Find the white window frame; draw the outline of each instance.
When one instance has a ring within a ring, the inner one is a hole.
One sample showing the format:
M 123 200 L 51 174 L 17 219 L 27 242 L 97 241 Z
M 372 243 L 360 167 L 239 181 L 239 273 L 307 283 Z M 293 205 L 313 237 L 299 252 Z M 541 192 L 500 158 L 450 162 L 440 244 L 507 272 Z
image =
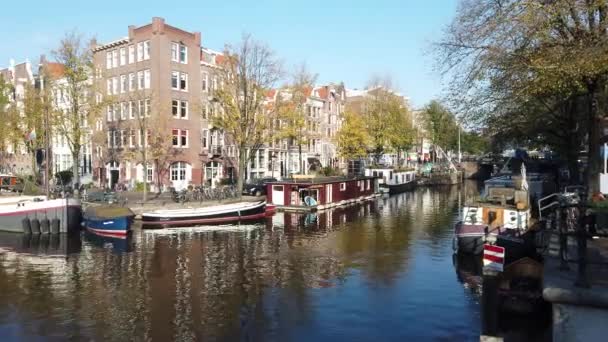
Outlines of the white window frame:
M 119 51 L 120 51 L 120 65 L 122 66 L 126 64 L 127 60 L 127 52 L 125 47 L 121 47 Z
M 121 102 L 121 116 L 120 114 L 121 120 L 126 120 L 127 118 L 128 106 L 128 102 Z
M 150 51 L 151 49 L 150 40 L 148 40 L 143 42 L 144 58 L 142 59 L 147 60 L 151 59 L 150 58 Z
M 144 53 L 143 52 L 144 48 L 143 46 L 143 42 L 139 42 L 138 44 L 137 42 L 137 54 L 136 58 L 137 62 L 139 62 L 143 61 L 143 57 Z
M 112 80 L 113 79 L 109 78 L 107 80 L 107 95 L 112 95 Z
M 179 106 L 178 117 L 181 119 L 185 119 L 186 121 L 189 117 L 189 105 L 187 100 L 180 100 L 179 103 L 180 104 Z M 185 109 L 185 115 L 182 115 L 182 111 L 184 111 Z
M 179 44 L 175 42 L 172 42 L 171 45 L 171 60 L 174 62 L 179 62 Z
M 180 80 L 180 73 L 177 71 L 172 71 L 171 74 L 171 88 L 174 90 L 179 90 Z M 174 79 L 175 81 L 175 86 L 174 83 Z
M 129 87 L 129 91 L 135 91 L 137 88 L 137 83 L 136 74 L 134 73 L 129 73 L 128 77 Z
M 114 94 L 118 94 L 119 92 L 119 83 L 118 77 L 113 77 L 112 80 L 112 93 Z
M 207 72 L 203 72 L 202 75 L 202 91 L 204 92 L 208 92 L 209 88 L 209 76 Z
M 119 60 L 118 51 L 119 50 L 115 49 L 113 51 L 112 49 L 112 54 L 113 68 L 119 67 L 118 66 Z
M 188 48 L 186 45 L 180 44 L 179 47 L 178 54 L 179 62 L 183 64 L 187 64 L 188 62 Z M 182 49 L 183 51 L 183 57 L 182 54 Z
M 142 71 L 138 71 L 137 74 L 138 85 L 138 89 L 141 90 L 145 89 L 145 83 L 144 72 Z
M 113 107 L 111 104 L 107 106 L 107 121 L 110 122 L 112 121 L 113 115 Z
M 131 64 L 135 62 L 135 46 L 132 44 L 128 46 L 128 64 Z
M 112 69 L 112 51 L 110 50 L 111 51 L 106 51 L 106 69 Z
M 139 100 L 137 101 L 138 105 L 138 110 L 139 118 L 141 118 L 145 117 L 145 101 L 143 100 Z
M 127 75 L 120 75 L 120 92 L 123 93 L 127 92 L 128 86 L 127 79 Z
M 144 101 L 144 111 L 145 117 L 150 117 L 151 113 L 151 100 L 150 98 L 146 98 Z
M 118 112 L 120 109 L 120 107 L 118 103 L 114 103 L 113 106 L 113 117 L 112 115 L 113 121 L 118 121 L 119 115 L 118 117 Z
M 183 72 L 180 73 L 179 83 L 178 85 L 180 90 L 183 91 L 188 91 L 188 74 Z M 184 86 L 182 89 L 182 82 L 184 82 Z
M 178 117 L 179 119 L 180 107 L 180 100 L 174 99 L 173 99 L 171 104 L 171 108 L 172 116 L 177 119 Z
M 134 119 L 135 117 L 135 102 L 133 101 L 129 101 L 129 117 L 130 119 Z
M 340 188 L 340 191 L 346 191 L 346 184 L 347 183 L 343 182 L 339 184 Z
M 150 69 L 145 69 L 144 72 L 144 88 L 146 89 L 150 89 L 151 80 L 151 76 Z

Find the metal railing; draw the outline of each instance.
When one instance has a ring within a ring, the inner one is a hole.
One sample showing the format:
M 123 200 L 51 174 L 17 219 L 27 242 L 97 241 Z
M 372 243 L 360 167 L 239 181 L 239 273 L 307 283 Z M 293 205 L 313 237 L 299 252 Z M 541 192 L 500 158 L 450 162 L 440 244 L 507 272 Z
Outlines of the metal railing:
M 550 216 L 548 227 L 548 232 L 558 236 L 559 246 L 558 251 L 558 255 L 560 263 L 560 270 L 565 271 L 570 270 L 569 264 L 573 263 L 577 265 L 577 276 L 574 282 L 575 286 L 587 288 L 591 287 L 588 275 L 588 266 L 591 264 L 608 265 L 608 262 L 589 260 L 587 242 L 589 239 L 608 238 L 608 234 L 602 232 L 598 232 L 597 225 L 597 213 L 592 213 L 588 210 L 590 207 L 581 201 L 578 203 L 565 203 L 553 202 L 549 205 L 559 204 Z M 574 239 L 575 249 L 574 256 L 569 249 L 570 237 Z

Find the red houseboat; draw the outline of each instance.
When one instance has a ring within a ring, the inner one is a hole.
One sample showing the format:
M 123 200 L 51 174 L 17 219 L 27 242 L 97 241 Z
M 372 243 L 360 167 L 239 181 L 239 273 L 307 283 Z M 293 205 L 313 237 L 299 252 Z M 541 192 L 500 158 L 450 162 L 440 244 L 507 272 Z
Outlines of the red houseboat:
M 360 177 L 356 178 L 336 177 L 324 177 L 296 176 L 292 179 L 288 179 L 267 184 L 267 202 L 276 206 L 277 208 L 287 210 L 301 210 L 305 211 L 320 210 L 328 208 L 371 199 L 380 195 L 377 177 Z

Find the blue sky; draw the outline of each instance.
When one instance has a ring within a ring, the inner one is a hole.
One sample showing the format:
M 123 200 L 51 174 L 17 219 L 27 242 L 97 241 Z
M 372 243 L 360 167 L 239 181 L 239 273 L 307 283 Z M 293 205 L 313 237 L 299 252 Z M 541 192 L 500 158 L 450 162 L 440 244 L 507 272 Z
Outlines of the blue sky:
M 402 93 L 410 97 L 414 106 L 419 107 L 442 92 L 440 78 L 433 70 L 433 56 L 429 54 L 431 42 L 437 40 L 455 13 L 457 0 L 377 0 L 373 1 L 345 0 L 306 1 L 272 0 L 241 1 L 209 0 L 154 1 L 108 0 L 92 2 L 78 0 L 60 1 L 35 0 L 3 17 L 0 33 L 0 67 L 7 66 L 11 57 L 19 62 L 27 58 L 36 62 L 41 53 L 49 53 L 66 31 L 75 29 L 89 36 L 96 36 L 99 42 L 106 42 L 127 35 L 127 25 L 145 25 L 154 16 L 164 17 L 168 24 L 190 31 L 201 31 L 204 46 L 219 50 L 228 42 L 238 42 L 243 32 L 251 33 L 256 39 L 267 42 L 290 68 L 305 61 L 310 70 L 319 74 L 319 82 L 344 81 L 348 88 L 363 88 L 372 75 L 390 75 Z

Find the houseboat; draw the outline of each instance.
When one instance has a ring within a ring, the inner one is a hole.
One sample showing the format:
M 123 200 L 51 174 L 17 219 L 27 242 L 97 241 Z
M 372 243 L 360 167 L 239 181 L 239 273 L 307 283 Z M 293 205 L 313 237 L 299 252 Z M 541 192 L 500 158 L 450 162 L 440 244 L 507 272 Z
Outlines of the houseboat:
M 416 171 L 413 169 L 395 169 L 391 167 L 371 167 L 365 169 L 365 176 L 372 177 L 379 177 L 378 181 L 381 192 L 387 192 L 390 194 L 396 194 L 413 189 L 416 185 Z
M 482 254 L 483 246 L 486 242 L 493 243 L 501 237 L 505 240 L 519 237 L 531 227 L 530 196 L 525 180 L 514 183 L 517 187 L 488 186 L 484 197 L 471 203 L 466 204 L 462 209 L 461 219 L 455 226 L 455 236 L 458 252 L 477 254 Z
M 380 195 L 379 189 L 378 178 L 365 176 L 366 177 L 349 178 L 345 177 L 304 177 L 300 176 L 267 184 L 267 201 L 275 206 L 279 209 L 286 210 L 307 211 L 322 210 L 328 208 L 371 199 Z

